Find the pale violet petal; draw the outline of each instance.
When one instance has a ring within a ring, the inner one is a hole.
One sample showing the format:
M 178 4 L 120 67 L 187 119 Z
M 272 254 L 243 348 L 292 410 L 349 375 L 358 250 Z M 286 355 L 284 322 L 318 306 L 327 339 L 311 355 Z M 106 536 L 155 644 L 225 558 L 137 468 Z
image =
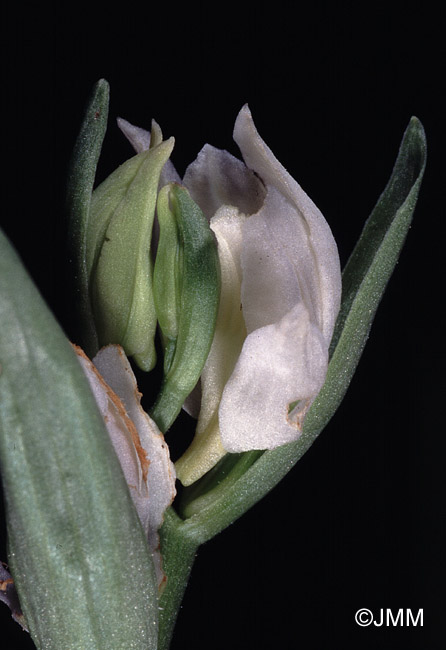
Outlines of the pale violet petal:
M 234 371 L 224 390 L 219 411 L 220 430 L 223 446 L 228 451 L 234 453 L 255 449 L 272 449 L 295 440 L 300 436 L 304 416 L 323 384 L 327 366 L 327 347 L 318 327 L 313 324 L 305 307 L 301 301 L 277 323 L 260 328 L 248 335 Z M 290 407 L 295 406 L 294 410 L 290 413 Z
M 319 294 L 316 260 L 308 243 L 306 224 L 294 206 L 273 187 L 269 187 L 267 197 L 260 211 L 247 219 L 243 226 L 242 269 L 243 274 L 242 289 L 243 313 L 248 333 L 258 328 L 277 322 L 299 302 L 303 301 L 313 322 L 318 323 L 320 314 L 318 302 L 314 300 L 314 296 Z
M 181 179 L 174 166 L 169 158 L 165 164 L 161 172 L 160 177 L 160 188 L 171 182 L 181 184 Z
M 219 309 L 214 337 L 210 352 L 201 376 L 201 407 L 195 436 L 193 442 L 176 464 L 176 474 L 184 485 L 189 485 L 206 473 L 226 452 L 221 443 L 218 419 L 218 409 L 225 385 L 232 373 L 242 348 L 246 335 L 246 330 L 240 305 L 241 277 L 240 259 L 242 243 L 242 226 L 246 219 L 245 215 L 240 214 L 235 207 L 223 206 L 211 220 L 210 225 L 217 239 L 221 274 L 221 291 Z
M 136 153 L 140 153 L 150 148 L 151 136 L 151 132 L 139 127 L 133 125 L 123 118 L 117 118 L 117 122 L 118 126 L 134 149 Z M 160 188 L 170 182 L 181 183 L 181 179 L 170 159 L 165 164 L 161 172 L 160 179 Z M 159 129 L 158 125 L 154 122 L 155 126 Z
M 192 391 L 188 396 L 185 401 L 182 407 L 186 413 L 195 419 L 198 418 L 201 406 L 201 380 L 199 379 L 196 385 Z
M 248 107 L 244 105 L 237 118 L 234 129 L 234 138 L 240 149 L 244 160 L 247 166 L 258 174 L 267 187 L 273 187 L 294 207 L 304 221 L 308 232 L 308 242 L 315 259 L 318 282 L 318 295 L 313 296 L 313 303 L 318 306 L 320 313 L 318 323 L 323 333 L 327 346 L 330 342 L 339 307 L 341 294 L 341 278 L 339 257 L 336 244 L 330 229 L 322 214 L 311 200 L 275 157 L 273 153 L 260 137 L 255 127 Z
M 140 127 L 133 125 L 125 119 L 117 117 L 117 122 L 118 126 L 137 153 L 140 153 L 149 149 L 151 136 L 150 132 Z
M 210 220 L 220 207 L 225 205 L 237 207 L 239 212 L 246 214 L 257 212 L 264 200 L 265 192 L 263 185 L 251 170 L 250 170 L 239 160 L 226 151 L 218 149 L 209 145 L 205 145 L 198 155 L 195 161 L 189 165 L 184 176 L 183 183 L 188 189 L 194 201 L 199 205 L 205 216 Z

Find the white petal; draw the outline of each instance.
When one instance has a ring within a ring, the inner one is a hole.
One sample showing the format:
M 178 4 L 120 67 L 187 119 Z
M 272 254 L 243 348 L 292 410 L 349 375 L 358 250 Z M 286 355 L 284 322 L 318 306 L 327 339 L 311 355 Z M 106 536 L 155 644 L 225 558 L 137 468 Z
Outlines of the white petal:
M 149 131 L 133 125 L 126 120 L 118 117 L 117 122 L 118 126 L 137 153 L 140 153 L 149 149 L 151 136 Z
M 216 235 L 221 272 L 221 291 L 219 308 L 215 333 L 210 353 L 202 373 L 202 391 L 201 408 L 198 425 L 198 430 L 206 428 L 217 410 L 224 387 L 232 372 L 246 336 L 246 331 L 241 311 L 240 295 L 241 279 L 240 257 L 242 242 L 242 226 L 246 219 L 235 208 L 223 207 L 211 221 L 211 228 Z
M 312 295 L 313 304 L 318 306 L 316 314 L 319 310 L 320 316 L 318 322 L 327 344 L 330 342 L 339 307 L 341 294 L 341 278 L 339 257 L 336 244 L 329 227 L 322 214 L 298 184 L 288 173 L 260 137 L 253 122 L 249 109 L 245 105 L 238 115 L 234 129 L 234 138 L 238 145 L 247 166 L 258 174 L 268 188 L 273 187 L 292 205 L 304 222 L 307 229 L 307 238 L 317 270 L 318 295 Z
M 183 181 L 195 201 L 209 220 L 221 206 L 236 206 L 241 213 L 248 214 L 257 212 L 264 200 L 265 190 L 262 184 L 252 171 L 248 169 L 242 162 L 226 151 L 217 149 L 209 145 L 205 145 L 198 155 L 196 160 L 188 166 Z
M 315 258 L 309 245 L 306 224 L 295 207 L 275 189 L 270 187 L 264 204 L 260 211 L 245 221 L 243 228 L 242 267 L 243 276 L 242 289 L 243 313 L 248 333 L 258 328 L 277 322 L 299 302 L 303 301 L 313 322 L 319 323 L 321 318 L 320 302 L 314 298 L 319 297 L 318 270 Z
M 260 328 L 248 335 L 235 369 L 225 388 L 219 410 L 220 431 L 224 448 L 232 453 L 256 449 L 272 449 L 297 439 L 301 432 L 303 417 L 322 386 L 325 378 L 327 363 L 327 347 L 318 327 L 313 324 L 303 303 L 299 303 L 277 323 Z M 295 402 L 299 403 L 290 414 L 290 408 Z
M 238 215 L 255 213 L 261 206 L 266 193 L 264 186 L 254 173 L 250 170 L 239 160 L 224 150 L 218 149 L 206 144 L 199 153 L 195 161 L 189 165 L 184 176 L 183 183 L 188 189 L 192 197 L 210 221 L 220 209 L 218 218 L 214 223 L 220 222 L 218 226 L 222 240 L 223 251 L 228 249 L 223 240 L 227 241 L 227 236 L 231 238 L 232 242 L 231 246 L 238 246 L 237 253 L 231 255 L 233 260 L 237 257 L 237 273 L 241 278 L 240 265 L 241 239 L 241 231 L 239 227 Z M 192 417 L 198 418 L 201 402 L 201 380 L 193 391 L 188 397 L 183 407 Z M 231 228 L 227 223 L 234 218 L 237 223 L 233 234 L 223 235 L 222 228 Z M 237 231 L 238 244 L 235 243 L 235 231 Z

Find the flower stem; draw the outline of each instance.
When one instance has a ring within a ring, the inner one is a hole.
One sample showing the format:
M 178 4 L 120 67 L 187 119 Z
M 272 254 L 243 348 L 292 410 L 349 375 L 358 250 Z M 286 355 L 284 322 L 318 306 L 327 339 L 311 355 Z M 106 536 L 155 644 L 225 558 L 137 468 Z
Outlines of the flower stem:
M 173 634 L 174 628 L 179 610 L 199 544 L 184 533 L 182 529 L 182 521 L 171 507 L 165 514 L 164 524 L 160 531 L 163 567 L 167 577 L 166 586 L 159 600 L 159 641 L 158 650 L 168 650 Z

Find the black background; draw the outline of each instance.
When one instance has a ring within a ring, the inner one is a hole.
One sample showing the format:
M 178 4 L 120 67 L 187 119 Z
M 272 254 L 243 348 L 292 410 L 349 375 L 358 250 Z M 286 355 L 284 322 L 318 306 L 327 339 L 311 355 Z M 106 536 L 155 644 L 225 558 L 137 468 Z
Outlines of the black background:
M 443 647 L 445 563 L 445 447 L 440 386 L 444 356 L 442 335 L 444 180 L 440 172 L 443 131 L 444 54 L 439 46 L 445 17 L 428 3 L 312 3 L 311 8 L 287 2 L 216 4 L 197 2 L 179 6 L 170 3 L 79 8 L 6 8 L 2 34 L 4 205 L 2 224 L 58 318 L 72 337 L 66 309 L 63 240 L 63 190 L 67 163 L 88 95 L 95 80 L 104 76 L 111 84 L 110 122 L 99 173 L 101 179 L 132 153 L 114 123 L 118 115 L 148 129 L 152 116 L 161 124 L 165 136 L 176 136 L 173 160 L 180 174 L 206 141 L 237 154 L 231 131 L 238 110 L 248 101 L 260 134 L 319 207 L 331 225 L 344 264 L 366 219 L 389 177 L 401 138 L 411 115 L 417 115 L 425 125 L 429 150 L 428 165 L 414 222 L 405 248 L 381 305 L 363 358 L 344 402 L 320 438 L 284 481 L 248 514 L 200 550 L 180 615 L 171 650 L 299 648 L 322 650 L 340 648 L 425 650 Z M 357 627 L 353 614 L 361 607 L 424 610 L 424 628 Z M 34 647 L 1 604 L 3 649 Z

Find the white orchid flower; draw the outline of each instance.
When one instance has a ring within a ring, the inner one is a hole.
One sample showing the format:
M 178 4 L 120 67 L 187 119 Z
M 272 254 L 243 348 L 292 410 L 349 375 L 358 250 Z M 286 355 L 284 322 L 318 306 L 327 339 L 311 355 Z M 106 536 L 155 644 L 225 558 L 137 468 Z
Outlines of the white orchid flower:
M 305 415 L 324 383 L 328 362 L 328 351 L 341 298 L 341 273 L 337 247 L 329 226 L 320 211 L 274 156 L 256 130 L 249 110 L 246 105 L 240 112 L 235 123 L 234 138 L 240 149 L 244 163 L 226 152 L 206 145 L 186 171 L 183 182 L 208 218 L 217 240 L 222 276 L 222 291 L 215 335 L 210 353 L 201 377 L 201 404 L 195 438 L 189 448 L 176 464 L 177 475 L 185 485 L 192 483 L 213 467 L 225 453 L 274 448 L 296 440 L 300 436 Z M 142 130 L 121 121 L 119 125 L 138 151 L 149 146 Z
M 100 350 L 91 362 L 79 347 L 74 346 L 79 359 L 104 421 L 116 454 L 120 462 L 130 493 L 153 555 L 155 570 L 159 587 L 163 586 L 166 580 L 162 567 L 158 531 L 163 522 L 164 513 L 175 497 L 175 470 L 170 460 L 168 447 L 163 436 L 151 418 L 145 412 L 140 405 L 141 395 L 138 390 L 135 377 L 122 347 L 118 345 L 108 345 Z

